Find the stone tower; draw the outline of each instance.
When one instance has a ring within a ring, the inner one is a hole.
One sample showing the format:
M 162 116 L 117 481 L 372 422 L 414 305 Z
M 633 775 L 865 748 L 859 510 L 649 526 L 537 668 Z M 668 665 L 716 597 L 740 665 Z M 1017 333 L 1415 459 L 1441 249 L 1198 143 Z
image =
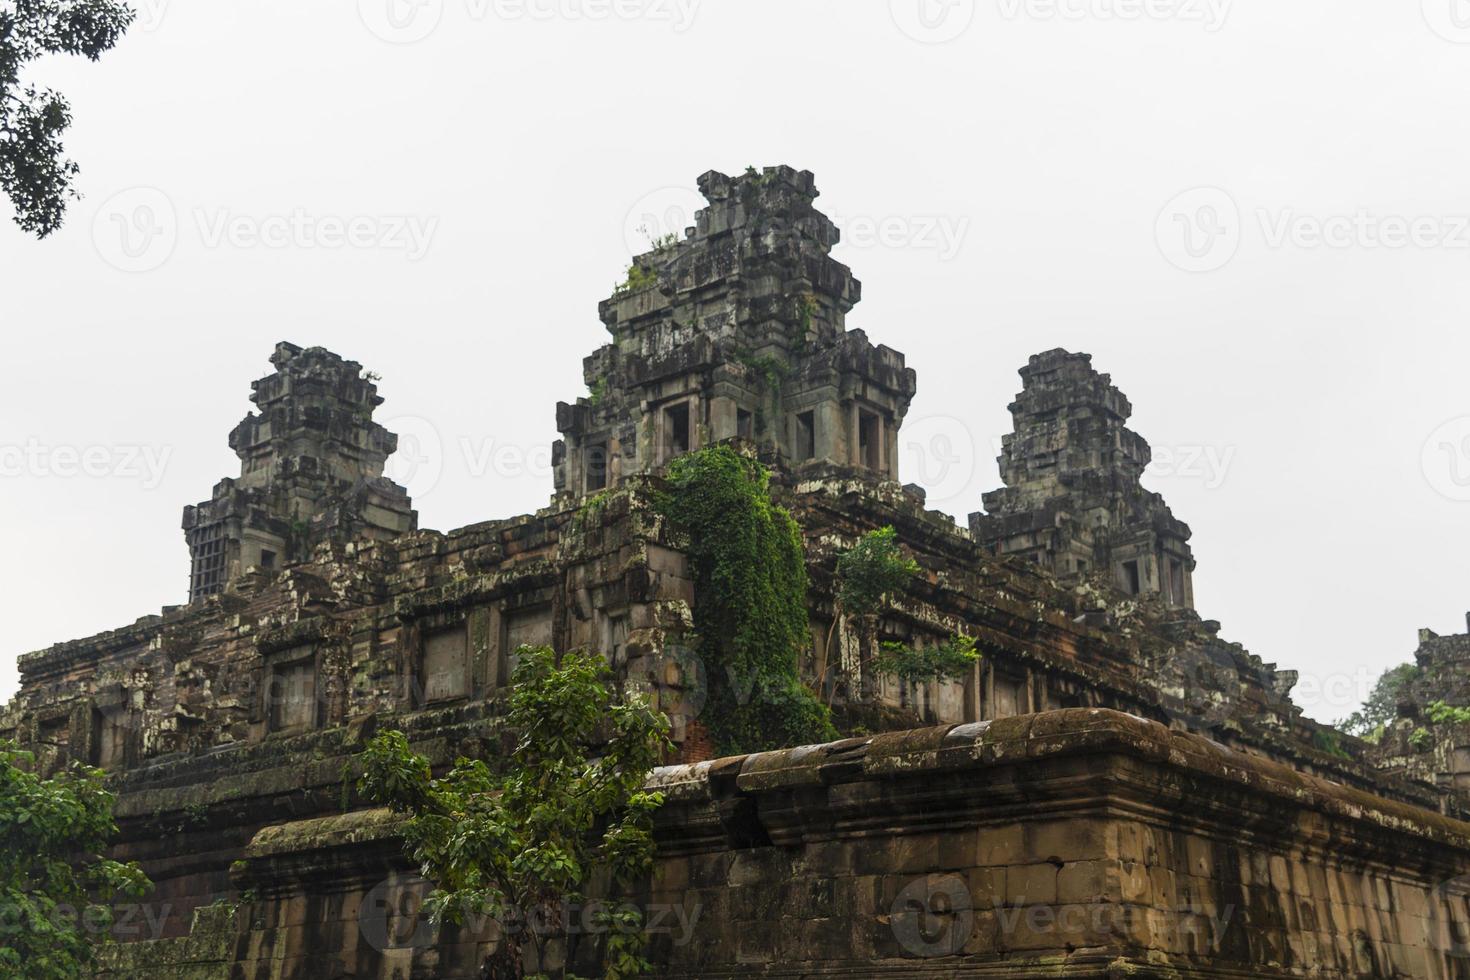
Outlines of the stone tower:
M 1173 515 L 1161 496 L 1142 487 L 1139 481 L 1152 456 L 1147 441 L 1125 426 L 1132 406 L 1108 376 L 1091 368 L 1091 355 L 1056 349 L 1032 356 L 1020 372 L 1024 388 L 1010 406 L 1015 432 L 1004 436 L 999 463 L 1004 487 L 983 495 L 986 512 L 970 516 L 973 536 L 999 554 L 1023 556 L 1064 577 L 1105 571 L 1120 590 L 1128 594 L 1160 594 L 1169 605 L 1193 608 L 1190 528 Z
M 417 516 L 405 489 L 383 477 L 385 461 L 396 449 L 397 437 L 372 419 L 373 409 L 383 401 L 360 365 L 320 348 L 305 349 L 282 341 L 271 358 L 275 373 L 253 383 L 251 399 L 260 412 L 247 415 L 230 434 L 229 443 L 241 460 L 240 477 L 220 480 L 208 501 L 184 508 L 183 525 L 191 556 L 190 601 L 221 591 L 230 579 L 252 566 L 269 569 L 306 558 L 312 547 L 322 541 L 393 537 L 416 528 Z
M 845 317 L 860 297 L 860 285 L 846 266 L 829 256 L 839 230 L 812 205 L 818 195 L 812 173 L 779 167 L 735 177 L 709 171 L 698 180 L 708 204 L 682 239 L 662 242 L 634 260 L 627 278 L 599 308 L 613 340 L 583 361 L 590 396 L 556 406 L 559 440 L 554 451 L 556 490 L 582 496 L 615 485 L 627 475 L 655 470 L 675 456 L 713 441 L 742 436 L 757 443 L 762 453 L 788 466 L 819 460 L 860 469 L 884 479 L 897 479 L 896 434 L 917 385 L 899 352 L 871 344 L 861 330 L 846 330 Z

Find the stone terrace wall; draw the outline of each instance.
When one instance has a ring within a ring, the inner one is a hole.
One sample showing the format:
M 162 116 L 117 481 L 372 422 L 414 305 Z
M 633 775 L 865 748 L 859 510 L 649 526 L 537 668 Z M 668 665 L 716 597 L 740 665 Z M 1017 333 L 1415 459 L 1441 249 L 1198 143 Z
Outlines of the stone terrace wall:
M 661 918 L 653 955 L 666 977 L 1156 977 L 1461 977 L 1470 975 L 1469 916 L 1459 878 L 1470 870 L 1470 824 L 1383 800 L 1113 710 L 1077 709 L 906 732 L 658 770 L 654 780 L 669 796 L 659 822 L 659 861 L 642 903 Z M 235 877 L 258 897 L 239 912 L 227 962 L 189 965 L 193 975 L 273 980 L 320 978 L 472 977 L 494 934 L 438 936 L 413 913 L 423 887 L 409 878 L 381 810 L 270 827 L 257 834 Z M 176 941 L 128 946 L 113 960 L 114 976 L 171 978 L 184 946 Z

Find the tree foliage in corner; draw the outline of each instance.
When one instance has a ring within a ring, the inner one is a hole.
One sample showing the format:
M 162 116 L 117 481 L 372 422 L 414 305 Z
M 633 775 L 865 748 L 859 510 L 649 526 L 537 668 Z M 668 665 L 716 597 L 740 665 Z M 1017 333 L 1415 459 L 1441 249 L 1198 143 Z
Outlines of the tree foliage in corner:
M 1385 727 L 1397 718 L 1397 702 L 1406 685 L 1419 677 L 1421 669 L 1414 663 L 1405 663 L 1389 669 L 1381 675 L 1361 708 L 1338 723 L 1336 727 L 1350 734 L 1376 742 Z
M 704 714 L 711 736 L 722 752 L 750 752 L 832 740 L 838 737 L 827 710 L 800 681 L 800 658 L 811 642 L 806 602 L 807 580 L 802 538 L 793 518 L 770 499 L 768 472 L 758 461 L 727 445 L 715 445 L 678 457 L 669 466 L 666 489 L 655 502 L 677 532 L 685 536 L 695 581 L 694 625 L 710 685 Z
M 59 54 L 80 55 L 94 61 L 113 46 L 134 18 L 134 12 L 120 0 L 10 0 L 0 3 L 0 185 L 15 207 L 17 224 L 42 239 L 61 225 L 68 199 L 78 197 L 71 183 L 79 168 L 76 163 L 64 157 L 62 134 L 71 122 L 70 106 L 58 92 L 20 83 L 21 68 L 42 56 Z
M 578 951 L 567 927 L 567 906 L 584 900 L 584 889 L 595 876 L 606 876 L 615 885 L 630 885 L 649 872 L 654 852 L 652 821 L 663 795 L 644 790 L 650 772 L 670 748 L 667 720 L 638 695 L 618 697 L 611 688 L 606 660 L 597 654 L 522 647 L 518 654 L 507 722 L 517 739 L 513 761 L 504 773 L 493 772 L 483 761 L 461 759 L 443 778 L 432 778 L 428 760 L 412 752 L 404 733 L 389 730 L 373 739 L 365 751 L 359 789 L 364 795 L 408 816 L 403 831 L 411 853 L 435 888 L 429 906 L 439 921 L 459 922 L 469 915 L 489 915 L 504 923 L 525 923 L 528 928 L 512 929 L 482 974 L 489 978 L 570 978 L 566 964 Z M 597 925 L 606 931 L 599 976 L 614 980 L 636 976 L 646 970 L 641 915 L 631 907 L 609 904 Z
M 7 980 L 70 980 L 89 974 L 96 943 L 105 939 L 112 920 L 110 903 L 121 897 L 141 897 L 151 885 L 137 864 L 116 862 L 101 856 L 116 828 L 112 814 L 114 798 L 104 787 L 102 771 L 77 764 L 47 780 L 36 773 L 34 755 L 0 741 L 0 911 L 0 978 Z

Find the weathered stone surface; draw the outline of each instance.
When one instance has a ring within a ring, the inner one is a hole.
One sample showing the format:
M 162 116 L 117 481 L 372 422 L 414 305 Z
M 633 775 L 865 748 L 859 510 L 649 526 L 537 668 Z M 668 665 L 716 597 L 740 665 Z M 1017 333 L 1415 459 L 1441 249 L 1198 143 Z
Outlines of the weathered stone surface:
M 1024 557 L 1065 578 L 1101 577 L 1128 595 L 1157 594 L 1171 606 L 1193 608 L 1192 574 L 1194 567 L 1188 526 L 1174 517 L 1160 495 L 1144 489 L 1139 481 L 1152 456 L 1148 442 L 1125 426 L 1133 407 L 1108 376 L 1091 368 L 1091 356 L 1057 349 L 1033 356 L 1021 371 L 1023 390 L 1010 407 L 1016 430 L 1004 437 L 999 463 L 1005 487 L 984 495 L 987 513 L 972 515 L 971 526 L 975 536 L 1001 554 Z
M 1470 825 L 1366 794 L 1121 713 L 1096 708 L 1039 714 L 1025 724 L 953 727 L 661 769 L 651 784 L 674 790 L 657 823 L 661 857 L 639 902 L 650 917 L 658 976 L 703 977 L 830 975 L 940 977 L 1452 977 L 1461 975 L 1458 938 L 1470 922 L 1458 878 L 1470 869 Z M 380 810 L 268 828 L 257 834 L 236 877 L 260 897 L 234 922 L 232 976 L 307 977 L 325 964 L 359 978 L 476 976 L 474 956 L 495 941 L 496 927 L 438 933 L 414 911 L 425 886 L 411 877 L 387 835 L 393 820 Z M 173 962 L 189 962 L 177 942 L 121 949 L 110 958 L 147 977 L 173 977 Z M 720 827 L 735 800 L 745 801 L 760 832 L 740 843 L 718 833 L 690 837 L 691 827 Z M 968 746 L 938 763 L 935 745 Z M 807 770 L 822 778 L 767 778 Z
M 600 306 L 601 317 L 614 339 L 583 362 L 590 396 L 558 405 L 557 489 L 578 496 L 616 485 L 632 474 L 653 472 L 677 454 L 720 440 L 739 438 L 755 442 L 765 455 L 791 465 L 820 460 L 854 467 L 876 476 L 897 479 L 896 435 L 917 384 L 899 352 L 869 343 L 863 331 L 845 329 L 845 316 L 860 299 L 860 285 L 847 267 L 829 256 L 839 230 L 812 205 L 818 195 L 812 173 L 777 167 L 733 177 L 710 171 L 698 183 L 708 202 L 684 238 L 663 242 L 634 260 L 627 282 Z
M 382 400 L 361 367 L 321 348 L 303 349 L 283 341 L 270 359 L 277 372 L 254 383 L 251 399 L 260 411 L 249 415 L 231 432 L 229 442 L 241 461 L 240 476 L 217 483 L 210 500 L 185 508 L 183 524 L 191 554 L 190 599 L 220 592 L 230 580 L 253 566 L 269 570 L 306 558 L 314 544 L 327 540 L 390 539 L 415 528 L 417 519 L 405 490 L 383 477 L 384 463 L 397 447 L 397 436 L 372 420 L 373 410 Z

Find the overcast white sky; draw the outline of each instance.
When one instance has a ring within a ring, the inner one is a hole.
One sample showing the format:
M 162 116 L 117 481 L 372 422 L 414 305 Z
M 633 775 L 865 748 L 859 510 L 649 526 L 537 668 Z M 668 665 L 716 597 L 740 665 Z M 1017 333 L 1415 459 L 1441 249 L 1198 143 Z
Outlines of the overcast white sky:
M 1056 346 L 1089 351 L 1135 403 L 1134 425 L 1157 451 L 1149 482 L 1195 530 L 1198 609 L 1263 658 L 1303 672 L 1298 700 L 1324 720 L 1346 714 L 1380 670 L 1411 656 L 1417 627 L 1463 631 L 1470 563 L 1470 339 L 1463 327 L 1470 301 L 1470 5 L 1414 0 L 860 0 L 339 0 L 147 0 L 139 23 L 101 63 L 48 62 L 32 74 L 71 98 L 76 120 L 68 141 L 85 195 L 61 231 L 42 243 L 0 226 L 0 452 L 4 555 L 0 697 L 14 689 L 13 655 L 116 626 L 185 598 L 187 562 L 179 511 L 238 468 L 225 440 L 277 340 L 328 347 L 383 374 L 381 416 L 420 460 L 402 468 L 426 527 L 446 529 L 527 511 L 547 502 L 555 401 L 582 394 L 581 358 L 606 339 L 595 306 L 619 277 L 647 215 L 679 214 L 701 172 L 785 163 L 817 173 L 820 203 L 848 236 L 838 250 L 866 287 L 849 324 L 906 353 L 921 385 L 903 437 L 905 478 L 929 486 L 932 505 L 964 518 L 999 481 L 994 456 L 1027 355 Z

